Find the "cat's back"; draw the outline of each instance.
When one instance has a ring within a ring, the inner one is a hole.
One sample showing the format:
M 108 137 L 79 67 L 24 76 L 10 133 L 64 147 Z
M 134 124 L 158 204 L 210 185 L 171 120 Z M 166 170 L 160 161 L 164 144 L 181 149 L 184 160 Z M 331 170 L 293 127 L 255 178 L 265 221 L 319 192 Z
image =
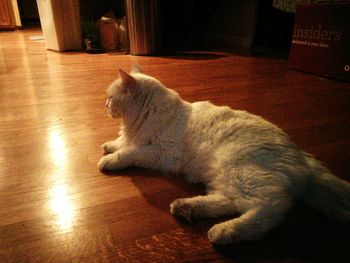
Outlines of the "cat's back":
M 192 111 L 193 117 L 199 120 L 206 122 L 214 121 L 216 123 L 223 121 L 227 121 L 231 119 L 250 122 L 259 122 L 263 123 L 268 122 L 261 117 L 242 110 L 234 110 L 227 106 L 218 106 L 208 101 L 201 101 L 197 102 L 191 103 L 192 107 Z
M 259 116 L 240 110 L 234 110 L 226 106 L 217 106 L 207 101 L 202 101 L 198 102 L 192 103 L 192 111 L 190 123 L 192 132 L 196 134 L 197 137 L 219 143 L 224 140 L 229 141 L 237 138 L 241 141 L 248 137 L 252 141 L 255 137 L 259 137 L 260 141 L 264 137 L 269 137 L 274 138 L 285 137 L 286 135 L 283 131 L 273 124 Z
M 239 163 L 259 163 L 260 166 L 269 167 L 276 164 L 282 166 L 283 160 L 285 155 L 291 156 L 302 164 L 302 153 L 291 141 L 288 135 L 275 125 L 259 116 L 244 111 L 234 110 L 226 106 L 217 106 L 209 102 L 201 102 L 191 103 L 192 109 L 185 138 L 185 150 L 187 159 L 191 160 L 186 167 L 185 171 L 189 174 L 192 181 L 207 181 L 200 176 L 209 167 L 202 165 L 216 162 L 215 166 L 224 167 L 230 167 Z
M 215 105 L 208 101 L 200 101 L 198 102 L 192 103 L 192 119 L 194 125 L 203 126 L 208 128 L 213 127 L 221 123 L 224 123 L 231 120 L 239 120 L 237 119 L 244 120 L 252 120 L 259 116 L 257 116 L 250 114 L 246 111 L 234 110 L 227 106 L 219 106 Z

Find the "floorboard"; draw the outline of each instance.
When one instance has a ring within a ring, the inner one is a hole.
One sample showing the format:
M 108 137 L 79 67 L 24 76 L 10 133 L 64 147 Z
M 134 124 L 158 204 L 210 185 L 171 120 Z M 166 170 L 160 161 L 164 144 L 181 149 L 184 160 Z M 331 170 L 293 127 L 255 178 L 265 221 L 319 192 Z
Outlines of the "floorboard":
M 246 52 L 202 51 L 169 54 L 151 57 L 126 55 L 111 53 L 94 55 L 77 52 L 60 53 L 46 50 L 43 41 L 30 41 L 28 36 L 41 34 L 39 29 L 27 29 L 22 31 L 0 32 L 0 262 L 253 262 L 348 262 L 350 255 L 350 230 L 301 205 L 297 205 L 288 215 L 284 223 L 260 241 L 239 243 L 227 246 L 213 246 L 207 241 L 206 232 L 212 224 L 224 219 L 198 220 L 189 224 L 175 219 L 169 214 L 169 204 L 175 199 L 204 193 L 204 186 L 187 184 L 180 175 L 164 175 L 159 172 L 133 168 L 110 174 L 100 174 L 96 164 L 102 155 L 100 145 L 116 136 L 121 122 L 108 117 L 104 107 L 106 88 L 117 76 L 117 68 L 128 70 L 134 63 L 139 63 L 145 72 L 159 79 L 166 85 L 176 90 L 185 99 L 190 101 L 209 100 L 217 104 L 245 110 L 263 116 L 285 130 L 296 143 L 325 163 L 338 176 L 350 182 L 350 84 L 287 69 L 286 59 L 251 55 Z

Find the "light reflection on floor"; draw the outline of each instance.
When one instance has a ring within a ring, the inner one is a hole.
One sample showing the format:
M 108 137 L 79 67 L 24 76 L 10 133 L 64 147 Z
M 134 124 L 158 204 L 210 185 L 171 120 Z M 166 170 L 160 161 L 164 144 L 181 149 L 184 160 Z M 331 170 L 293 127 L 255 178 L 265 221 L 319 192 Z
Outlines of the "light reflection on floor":
M 50 152 L 53 163 L 58 167 L 56 168 L 65 168 L 65 167 L 67 163 L 67 152 L 64 138 L 59 129 L 59 128 L 55 127 L 49 131 L 49 136 Z
M 59 172 L 58 175 L 56 172 L 55 176 L 61 177 L 54 180 L 55 184 L 50 188 L 49 193 L 50 197 L 49 206 L 53 213 L 56 215 L 57 219 L 56 223 L 62 232 L 66 232 L 71 230 L 74 224 L 75 214 L 75 210 L 76 208 L 73 202 L 69 193 L 69 185 L 65 182 L 64 177 L 64 173 Z M 48 138 L 49 146 L 49 150 L 53 164 L 57 167 L 54 168 L 63 171 L 67 171 L 68 167 L 67 158 L 67 148 L 64 136 L 61 131 L 59 126 L 52 126 L 49 131 Z
M 68 190 L 68 185 L 63 184 L 53 186 L 50 190 L 50 207 L 51 209 L 57 217 L 57 221 L 56 222 L 59 227 L 61 231 L 65 232 L 69 231 L 73 228 L 75 216 L 75 206 L 70 197 Z

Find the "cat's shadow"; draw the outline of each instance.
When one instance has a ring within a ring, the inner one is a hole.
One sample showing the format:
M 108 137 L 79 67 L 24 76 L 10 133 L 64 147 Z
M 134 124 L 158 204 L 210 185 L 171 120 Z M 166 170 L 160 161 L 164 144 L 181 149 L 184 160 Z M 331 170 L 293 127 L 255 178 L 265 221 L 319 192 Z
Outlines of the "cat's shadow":
M 278 227 L 269 232 L 269 234 L 259 241 L 249 242 L 243 242 L 222 246 L 214 246 L 215 251 L 220 254 L 223 258 L 240 262 L 256 262 L 260 261 L 279 262 L 348 262 L 350 255 L 350 228 L 330 221 L 324 216 L 302 205 L 297 205 L 288 213 L 283 223 Z M 128 176 L 149 204 L 161 210 L 165 213 L 169 213 L 169 204 L 177 198 L 189 197 L 201 194 L 205 194 L 205 186 L 189 184 L 181 175 L 163 175 L 159 172 L 135 168 L 130 168 L 122 171 L 108 174 L 114 176 Z M 199 219 L 190 223 L 179 220 L 179 223 L 185 228 L 203 237 L 206 236 L 206 231 L 214 224 L 225 220 L 228 218 L 219 218 L 215 219 Z
M 205 187 L 200 184 L 190 184 L 186 182 L 182 175 L 163 174 L 158 171 L 144 169 L 132 167 L 119 171 L 104 173 L 108 176 L 123 176 L 129 177 L 134 186 L 137 188 L 147 202 L 152 206 L 164 212 L 169 213 L 169 206 L 171 202 L 178 198 L 182 198 L 205 194 Z

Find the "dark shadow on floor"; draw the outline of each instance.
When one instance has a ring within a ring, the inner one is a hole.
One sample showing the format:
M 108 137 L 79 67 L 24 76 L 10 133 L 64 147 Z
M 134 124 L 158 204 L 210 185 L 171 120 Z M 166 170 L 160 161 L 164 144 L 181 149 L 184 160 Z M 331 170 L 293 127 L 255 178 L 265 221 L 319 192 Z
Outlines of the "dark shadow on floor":
M 345 262 L 349 262 L 350 254 L 350 228 L 328 220 L 325 216 L 299 204 L 289 212 L 283 224 L 272 231 L 260 241 L 250 242 L 243 242 L 226 246 L 215 246 L 216 251 L 227 258 L 233 259 L 238 262 Z
M 185 51 L 181 52 L 166 52 L 159 55 L 160 57 L 165 58 L 175 59 L 184 60 L 212 60 L 226 57 L 229 55 L 224 52 L 206 51 Z

